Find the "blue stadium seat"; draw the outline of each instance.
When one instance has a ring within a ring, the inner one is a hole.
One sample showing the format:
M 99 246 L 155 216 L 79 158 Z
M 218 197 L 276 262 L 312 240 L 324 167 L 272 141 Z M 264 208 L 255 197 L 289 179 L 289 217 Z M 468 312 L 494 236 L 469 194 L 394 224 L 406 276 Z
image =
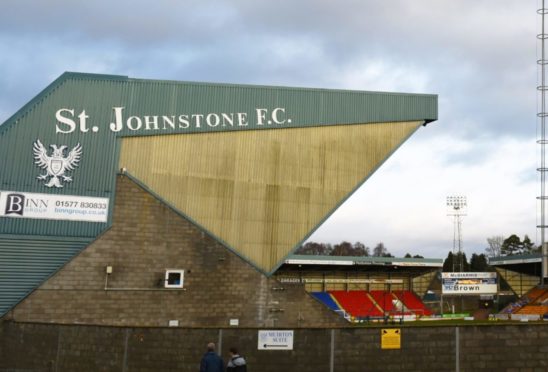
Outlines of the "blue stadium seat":
M 341 310 L 341 309 L 333 299 L 329 293 L 325 292 L 312 292 L 311 294 L 317 299 L 323 303 L 331 309 L 331 310 L 336 311 Z

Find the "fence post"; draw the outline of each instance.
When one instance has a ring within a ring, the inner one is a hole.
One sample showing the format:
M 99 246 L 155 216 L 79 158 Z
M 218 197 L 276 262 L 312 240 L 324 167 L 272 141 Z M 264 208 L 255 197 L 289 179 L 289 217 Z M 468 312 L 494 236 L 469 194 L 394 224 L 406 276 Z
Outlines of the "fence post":
M 219 329 L 218 340 L 218 346 L 217 351 L 218 349 L 218 355 L 222 357 L 222 329 Z
M 128 346 L 130 329 L 126 327 L 125 331 L 124 344 L 123 363 L 122 368 L 122 372 L 126 372 L 127 370 L 128 350 Z
M 460 351 L 459 332 L 459 327 L 455 327 L 455 370 L 456 372 L 460 372 Z
M 61 337 L 62 327 L 59 327 L 58 334 L 57 352 L 56 353 L 55 367 L 54 371 L 56 372 L 58 371 L 59 359 L 60 352 L 61 346 Z
M 330 372 L 334 372 L 334 360 L 335 354 L 334 356 L 335 346 L 335 330 L 333 329 L 331 329 L 331 336 L 330 355 Z

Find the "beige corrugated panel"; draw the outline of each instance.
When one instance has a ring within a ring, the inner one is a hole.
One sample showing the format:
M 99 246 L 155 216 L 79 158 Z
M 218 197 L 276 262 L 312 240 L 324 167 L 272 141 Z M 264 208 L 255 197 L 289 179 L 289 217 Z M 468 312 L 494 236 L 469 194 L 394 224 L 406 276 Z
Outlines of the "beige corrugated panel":
M 123 138 L 120 165 L 175 207 L 211 232 L 264 271 L 269 272 L 361 182 L 423 122 L 407 122 L 246 131 L 136 137 Z

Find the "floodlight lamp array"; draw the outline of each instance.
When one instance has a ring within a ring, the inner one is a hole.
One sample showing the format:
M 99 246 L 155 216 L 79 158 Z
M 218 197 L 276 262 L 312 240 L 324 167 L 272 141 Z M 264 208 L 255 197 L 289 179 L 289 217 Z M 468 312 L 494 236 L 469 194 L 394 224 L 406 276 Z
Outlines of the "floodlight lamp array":
M 448 196 L 447 199 L 447 203 L 446 203 L 448 207 L 451 207 L 456 210 L 459 210 L 467 206 L 467 200 L 466 196 Z

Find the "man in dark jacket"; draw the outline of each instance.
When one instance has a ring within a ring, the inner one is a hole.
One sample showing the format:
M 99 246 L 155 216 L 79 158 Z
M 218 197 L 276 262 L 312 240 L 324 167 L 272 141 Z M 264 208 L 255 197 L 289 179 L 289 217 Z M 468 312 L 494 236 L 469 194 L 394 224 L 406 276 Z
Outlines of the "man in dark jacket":
M 215 353 L 215 344 L 211 342 L 207 346 L 207 351 L 202 358 L 200 365 L 200 372 L 224 372 L 224 365 L 222 360 L 220 356 Z
M 230 358 L 227 364 L 227 368 L 226 371 L 229 372 L 247 372 L 247 364 L 244 358 L 238 352 L 237 348 L 233 347 L 229 348 L 230 354 Z

